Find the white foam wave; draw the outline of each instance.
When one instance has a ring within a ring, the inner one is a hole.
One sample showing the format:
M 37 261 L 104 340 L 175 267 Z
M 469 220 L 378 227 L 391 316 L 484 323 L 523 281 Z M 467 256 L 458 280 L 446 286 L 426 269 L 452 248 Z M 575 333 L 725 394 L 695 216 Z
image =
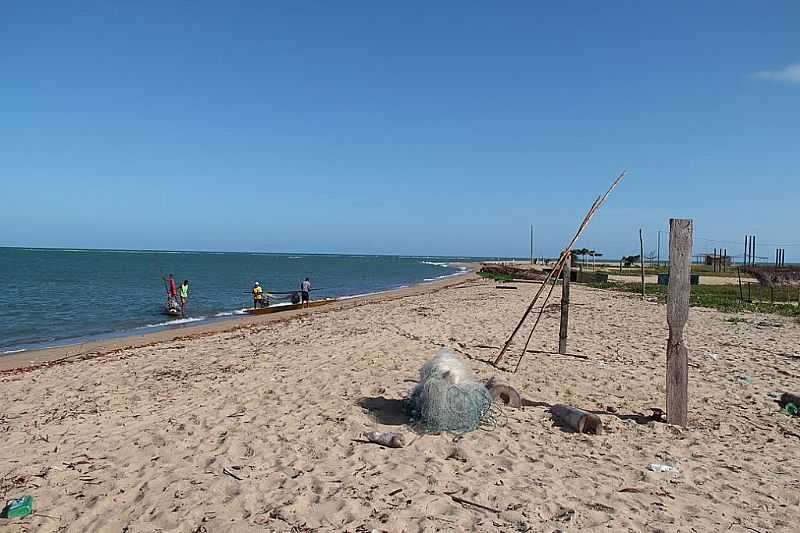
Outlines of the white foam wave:
M 169 326 L 173 325 L 177 325 L 206 320 L 205 315 L 200 317 L 194 317 L 172 320 L 154 324 L 149 324 L 136 329 L 151 328 Z
M 244 309 L 240 309 L 236 310 L 223 312 L 220 312 L 214 315 L 214 317 L 224 317 L 229 316 L 242 315 L 246 314 L 246 310 Z
M 430 282 L 437 281 L 443 279 L 452 277 L 462 275 L 466 273 L 466 268 L 454 273 L 443 275 L 433 278 L 426 278 L 425 277 L 424 282 Z
M 421 264 L 443 267 L 443 268 L 447 268 L 450 266 L 446 263 L 440 262 L 420 261 Z
M 9 350 L 1 352 L 0 353 L 0 354 L 5 355 L 23 352 L 27 350 L 25 349 L 12 349 L 14 350 Z

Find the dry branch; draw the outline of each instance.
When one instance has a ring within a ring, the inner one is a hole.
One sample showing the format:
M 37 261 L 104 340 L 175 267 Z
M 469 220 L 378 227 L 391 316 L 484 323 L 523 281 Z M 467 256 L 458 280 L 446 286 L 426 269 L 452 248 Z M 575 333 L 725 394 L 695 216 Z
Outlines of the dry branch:
M 588 226 L 596 212 L 604 203 L 609 195 L 619 184 L 626 174 L 624 170 L 616 179 L 602 197 L 598 197 L 594 202 L 583 220 L 576 233 L 565 248 L 558 261 L 540 286 L 534 297 L 515 328 L 505 343 L 494 362 L 495 367 L 499 364 L 508 348 L 516 335 L 535 306 L 545 287 L 555 274 L 557 280 L 558 274 L 563 270 L 564 262 L 571 252 L 572 248 Z

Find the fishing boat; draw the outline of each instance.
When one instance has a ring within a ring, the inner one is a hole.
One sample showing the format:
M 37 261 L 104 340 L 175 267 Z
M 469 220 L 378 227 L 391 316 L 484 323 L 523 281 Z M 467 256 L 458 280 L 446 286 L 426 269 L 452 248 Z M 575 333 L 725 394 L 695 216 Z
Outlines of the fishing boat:
M 281 304 L 260 308 L 250 308 L 245 310 L 246 314 L 257 315 L 269 314 L 294 310 L 298 310 L 303 308 L 304 304 L 300 303 L 294 304 L 290 303 L 288 304 Z M 332 299 L 327 299 L 311 301 L 307 303 L 308 307 L 317 307 L 335 302 L 337 300 L 330 298 Z
M 181 316 L 181 310 L 180 306 L 175 298 L 168 298 L 164 306 L 164 314 L 171 316 Z

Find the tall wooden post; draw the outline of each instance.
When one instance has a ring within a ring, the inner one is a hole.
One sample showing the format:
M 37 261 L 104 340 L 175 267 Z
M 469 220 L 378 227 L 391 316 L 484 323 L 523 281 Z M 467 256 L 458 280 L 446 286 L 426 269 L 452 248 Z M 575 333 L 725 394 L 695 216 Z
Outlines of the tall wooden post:
M 533 258 L 534 254 L 534 229 L 533 225 L 531 225 L 530 230 L 530 264 L 533 264 L 534 262 Z
M 560 323 L 559 336 L 559 346 L 558 350 L 560 354 L 567 354 L 568 322 L 570 290 L 571 266 L 571 253 L 568 253 L 564 263 L 563 274 Z
M 745 235 L 744 250 L 742 264 L 746 265 L 747 264 L 748 250 L 749 240 L 749 236 Z
M 643 249 L 643 239 L 642 230 L 640 227 L 639 231 L 640 243 L 640 254 L 641 272 L 641 276 L 642 298 L 644 301 L 645 297 L 645 271 Z
M 688 319 L 690 286 L 691 261 L 693 234 L 693 224 L 691 220 L 681 219 L 670 219 L 670 271 L 667 300 L 667 320 L 669 327 L 666 370 L 667 422 L 675 425 L 686 426 L 688 422 L 688 350 L 684 340 L 683 329 Z

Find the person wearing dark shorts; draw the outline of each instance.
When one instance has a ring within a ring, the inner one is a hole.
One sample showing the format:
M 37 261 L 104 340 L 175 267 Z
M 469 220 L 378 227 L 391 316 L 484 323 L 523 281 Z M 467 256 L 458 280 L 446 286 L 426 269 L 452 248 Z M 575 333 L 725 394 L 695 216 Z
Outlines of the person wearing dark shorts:
M 311 283 L 308 278 L 304 278 L 306 279 L 301 283 L 301 295 L 302 303 L 304 307 L 309 307 L 310 295 L 311 287 Z

